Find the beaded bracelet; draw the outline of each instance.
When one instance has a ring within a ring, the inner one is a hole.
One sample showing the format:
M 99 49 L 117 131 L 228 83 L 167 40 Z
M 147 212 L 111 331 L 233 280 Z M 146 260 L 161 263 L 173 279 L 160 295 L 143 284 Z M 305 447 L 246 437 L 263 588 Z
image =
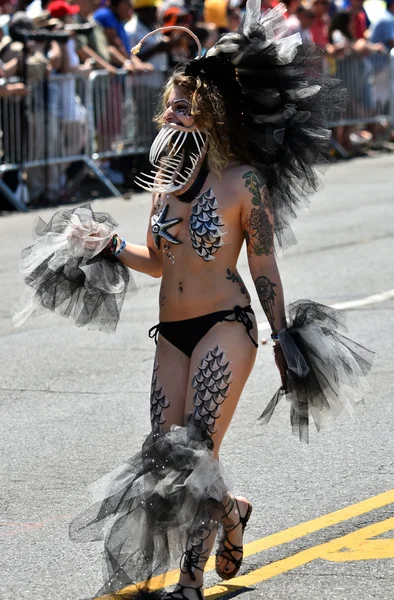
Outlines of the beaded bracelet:
M 123 238 L 119 238 L 121 241 L 119 248 L 112 254 L 116 257 L 118 257 L 119 255 L 124 249 L 126 245 L 126 242 Z
M 277 341 L 275 342 L 279 341 L 279 333 L 277 331 L 273 331 L 270 336 L 272 341 Z
M 117 234 L 113 234 L 113 235 L 110 241 L 107 245 L 104 250 L 106 255 L 114 255 L 114 253 L 116 249 L 118 241 L 118 237 Z

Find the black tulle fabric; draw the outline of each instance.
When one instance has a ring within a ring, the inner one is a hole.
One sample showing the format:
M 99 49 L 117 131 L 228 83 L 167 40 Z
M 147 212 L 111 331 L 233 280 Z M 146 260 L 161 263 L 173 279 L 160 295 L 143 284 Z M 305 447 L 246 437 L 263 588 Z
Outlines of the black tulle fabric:
M 238 32 L 225 34 L 203 58 L 192 61 L 184 69 L 186 74 L 200 77 L 206 85 L 215 86 L 223 96 L 230 123 L 238 123 L 238 133 L 246 142 L 248 159 L 263 175 L 271 196 L 274 216 L 275 232 L 280 246 L 287 246 L 295 241 L 288 224 L 296 215 L 297 208 L 307 203 L 308 194 L 316 190 L 319 183 L 318 172 L 327 162 L 327 155 L 331 133 L 328 126 L 343 105 L 345 97 L 344 90 L 338 81 L 323 74 L 323 52 L 312 44 L 302 44 L 299 34 L 283 38 L 285 30 L 284 7 L 280 5 L 261 16 L 259 0 L 248 0 L 245 17 Z M 234 143 L 237 147 L 239 142 L 234 133 Z
M 88 541 L 104 539 L 105 553 L 105 583 L 95 597 L 116 592 L 128 585 L 151 581 L 152 576 L 166 572 L 174 562 L 178 565 L 180 558 L 193 538 L 202 539 L 211 531 L 216 528 L 223 513 L 222 502 L 227 490 L 218 462 L 212 457 L 212 440 L 191 423 L 183 427 L 173 427 L 168 433 L 154 432 L 147 437 L 140 452 L 127 463 L 91 487 L 96 503 L 71 522 L 70 535 L 74 541 Z M 142 589 L 139 595 L 133 597 L 144 598 L 148 591 Z
M 35 243 L 23 250 L 20 266 L 31 292 L 21 302 L 14 312 L 14 323 L 19 326 L 34 312 L 55 312 L 67 318 L 71 318 L 78 327 L 85 327 L 111 332 L 115 331 L 127 291 L 135 287 L 130 271 L 116 258 L 106 255 L 103 251 L 116 228 L 117 224 L 108 213 L 94 212 L 90 204 L 72 209 L 63 209 L 55 213 L 47 224 L 40 218 L 34 230 Z
M 288 307 L 289 313 L 288 328 L 280 332 L 279 340 L 288 365 L 287 374 L 288 383 L 286 392 L 282 389 L 278 390 L 260 417 L 264 422 L 268 422 L 281 398 L 285 396 L 290 404 L 290 419 L 293 432 L 303 441 L 309 442 L 309 424 L 312 419 L 318 431 L 328 416 L 334 416 L 345 410 L 351 413 L 354 405 L 361 401 L 368 388 L 364 380 L 372 365 L 374 353 L 343 335 L 345 314 L 335 309 L 307 300 L 299 300 Z

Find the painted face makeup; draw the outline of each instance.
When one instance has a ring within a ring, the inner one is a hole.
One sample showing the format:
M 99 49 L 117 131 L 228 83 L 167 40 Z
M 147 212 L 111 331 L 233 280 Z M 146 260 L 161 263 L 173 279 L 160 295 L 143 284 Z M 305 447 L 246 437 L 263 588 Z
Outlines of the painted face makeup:
M 163 117 L 165 123 L 153 142 L 150 151 L 149 160 L 154 169 L 148 174 L 141 174 L 141 177 L 136 177 L 136 183 L 147 191 L 159 193 L 171 193 L 180 191 L 189 184 L 202 162 L 207 150 L 208 140 L 208 134 L 205 130 L 201 130 L 194 124 L 194 119 L 191 115 L 191 102 L 183 96 L 181 89 L 173 87 Z

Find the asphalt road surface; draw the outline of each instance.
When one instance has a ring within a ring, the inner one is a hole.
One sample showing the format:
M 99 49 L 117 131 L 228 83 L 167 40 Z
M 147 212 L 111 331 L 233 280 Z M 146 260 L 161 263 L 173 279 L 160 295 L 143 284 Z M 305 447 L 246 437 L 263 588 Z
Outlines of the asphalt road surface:
M 313 199 L 311 209 L 299 217 L 295 229 L 299 244 L 278 260 L 288 303 L 302 297 L 332 305 L 348 304 L 349 335 L 378 353 L 369 381 L 371 389 L 352 419 L 346 415 L 311 437 L 310 445 L 303 445 L 290 434 L 288 407 L 284 401 L 267 427 L 256 420 L 280 383 L 269 344 L 260 346 L 257 362 L 223 446 L 222 458 L 236 493 L 246 495 L 254 504 L 253 516 L 245 534 L 245 560 L 239 577 L 223 586 L 213 571 L 208 572 L 206 598 L 228 598 L 276 600 L 392 600 L 394 595 L 394 370 L 394 229 L 393 156 L 385 156 L 334 165 L 324 178 L 324 189 Z M 31 228 L 38 214 L 15 214 L 0 218 L 0 336 L 0 596 L 1 600 L 83 600 L 95 593 L 101 585 L 100 543 L 74 544 L 68 540 L 68 522 L 90 501 L 85 487 L 138 451 L 149 428 L 148 403 L 154 344 L 147 336 L 147 329 L 157 322 L 158 281 L 136 273 L 138 292 L 126 303 L 116 335 L 79 330 L 58 316 L 32 321 L 15 331 L 8 313 L 24 287 L 17 269 L 18 252 L 30 242 Z M 110 212 L 121 224 L 119 232 L 137 243 L 144 241 L 150 200 L 146 193 L 126 201 L 119 199 L 96 201 L 94 207 Z M 244 253 L 239 268 L 252 290 Z M 253 292 L 253 303 L 261 324 L 266 320 Z M 46 220 L 54 210 L 39 212 Z

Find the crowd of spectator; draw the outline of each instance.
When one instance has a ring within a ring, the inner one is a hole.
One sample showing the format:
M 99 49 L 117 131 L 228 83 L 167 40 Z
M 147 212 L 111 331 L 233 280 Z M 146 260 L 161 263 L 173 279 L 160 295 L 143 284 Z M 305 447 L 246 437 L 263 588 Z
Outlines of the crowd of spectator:
M 0 0 L 0 97 L 24 97 L 31 83 L 43 80 L 51 73 L 77 73 L 81 76 L 87 76 L 97 68 L 114 75 L 121 69 L 129 73 L 165 71 L 195 55 L 195 47 L 191 38 L 179 31 L 152 35 L 143 46 L 138 56 L 131 54 L 131 49 L 145 34 L 159 26 L 172 25 L 183 25 L 193 30 L 200 40 L 204 51 L 208 50 L 224 32 L 237 30 L 247 0 L 73 0 L 71 4 L 65 0 Z M 352 96 L 348 103 L 348 109 L 356 119 L 375 102 L 368 82 L 371 74 L 381 80 L 379 101 L 384 104 L 390 100 L 389 74 L 387 70 L 389 52 L 394 46 L 394 0 L 387 0 L 386 10 L 382 10 L 380 0 L 367 0 L 368 12 L 363 0 L 284 0 L 287 9 L 284 36 L 299 33 L 305 44 L 314 43 L 322 49 L 329 69 L 352 88 Z M 78 98 L 75 81 L 69 80 L 64 82 L 61 93 L 64 144 L 78 144 L 74 149 L 75 155 L 85 142 L 83 128 L 78 127 L 86 110 Z M 45 184 L 41 181 L 39 169 L 34 169 L 28 176 L 29 196 L 32 202 L 57 202 L 69 175 L 63 166 L 51 168 L 51 173 Z M 355 134 L 349 126 L 335 128 L 334 137 L 343 149 L 350 152 L 356 141 Z M 369 125 L 366 117 L 364 130 L 359 126 L 358 138 L 369 139 L 377 134 L 375 125 Z M 21 185 L 17 173 L 7 173 L 4 177 L 12 190 Z M 278 4 L 277 0 L 261 0 L 261 11 L 268 10 Z M 106 163 L 107 174 L 120 184 L 112 164 Z M 4 115 L 0 126 L 5 138 Z M 49 32 L 45 39 L 34 33 Z M 13 82 L 12 77 L 20 78 Z

